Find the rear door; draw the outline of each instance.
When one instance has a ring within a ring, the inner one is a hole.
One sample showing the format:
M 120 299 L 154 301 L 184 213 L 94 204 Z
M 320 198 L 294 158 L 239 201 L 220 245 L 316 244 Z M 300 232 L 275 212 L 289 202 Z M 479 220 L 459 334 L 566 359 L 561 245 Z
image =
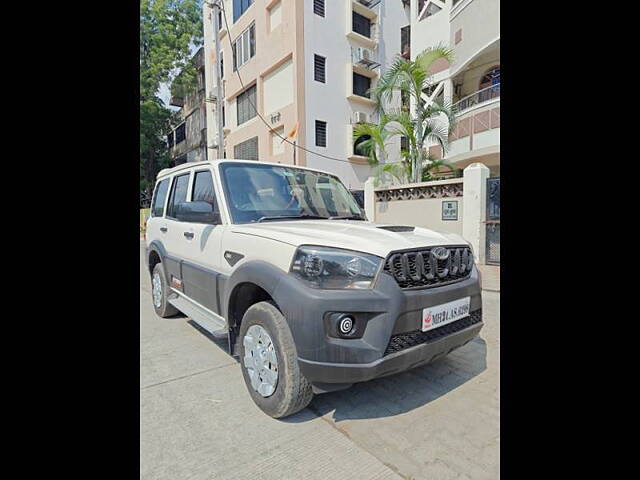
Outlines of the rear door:
M 175 216 L 176 206 L 180 203 L 187 201 L 188 195 L 190 192 L 190 185 L 191 171 L 174 175 L 171 187 L 165 215 L 165 219 L 164 246 L 167 252 L 167 258 L 165 259 L 169 285 L 183 292 L 181 262 L 186 252 L 185 237 L 184 235 L 186 222 L 179 222 Z
M 182 269 L 184 294 L 202 306 L 215 313 L 220 314 L 222 255 L 221 248 L 222 234 L 225 227 L 221 220 L 209 224 L 201 223 L 183 223 L 183 236 L 180 240 L 184 243 Z M 194 170 L 191 181 L 192 185 L 189 194 L 189 201 L 203 201 L 212 205 L 214 213 L 220 218 L 219 196 L 216 191 L 214 184 L 214 173 L 212 168 L 208 166 Z
M 151 242 L 155 240 L 159 241 L 164 244 L 165 240 L 166 225 L 166 221 L 164 217 L 171 178 L 165 178 L 157 182 L 154 190 L 151 208 L 151 214 L 146 226 L 146 232 L 147 246 Z

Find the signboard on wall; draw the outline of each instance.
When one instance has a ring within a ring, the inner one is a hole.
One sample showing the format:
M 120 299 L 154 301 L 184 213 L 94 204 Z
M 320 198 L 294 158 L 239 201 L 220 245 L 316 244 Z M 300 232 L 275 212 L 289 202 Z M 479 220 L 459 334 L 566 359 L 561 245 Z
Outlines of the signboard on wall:
M 458 220 L 458 201 L 442 201 L 442 221 L 451 220 Z

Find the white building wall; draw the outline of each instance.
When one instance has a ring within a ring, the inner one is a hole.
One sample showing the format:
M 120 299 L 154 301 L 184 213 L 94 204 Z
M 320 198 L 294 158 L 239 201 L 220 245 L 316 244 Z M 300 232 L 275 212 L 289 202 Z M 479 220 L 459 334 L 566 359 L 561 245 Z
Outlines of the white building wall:
M 354 112 L 359 111 L 372 115 L 375 107 L 347 99 L 352 92 L 352 71 L 351 46 L 367 46 L 347 37 L 347 32 L 351 31 L 351 0 L 333 0 L 325 2 L 325 18 L 313 14 L 313 2 L 305 2 L 304 23 L 305 81 L 306 138 L 301 140 L 308 149 L 343 161 L 331 160 L 307 153 L 306 160 L 307 166 L 335 173 L 349 189 L 364 189 L 364 183 L 371 174 L 371 168 L 367 165 L 357 165 L 346 160 L 353 152 L 351 120 Z M 375 9 L 379 16 L 378 60 L 382 65 L 376 70 L 380 73 L 391 64 L 400 52 L 400 29 L 409 23 L 401 1 L 382 1 Z M 314 81 L 314 53 L 326 57 L 326 84 Z M 315 147 L 315 120 L 327 121 L 327 148 Z M 390 156 L 399 156 L 399 138 L 390 149 Z

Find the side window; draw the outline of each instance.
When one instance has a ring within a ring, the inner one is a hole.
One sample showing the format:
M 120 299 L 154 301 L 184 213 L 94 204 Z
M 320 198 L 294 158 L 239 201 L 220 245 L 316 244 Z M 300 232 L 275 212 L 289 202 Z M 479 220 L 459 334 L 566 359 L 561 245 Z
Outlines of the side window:
M 212 205 L 214 213 L 219 211 L 216 199 L 212 176 L 211 172 L 208 170 L 195 172 L 195 176 L 192 197 L 192 201 L 203 201 Z
M 151 217 L 159 217 L 163 216 L 164 212 L 164 206 L 167 194 L 169 183 L 169 179 L 165 179 L 160 182 L 157 185 L 154 193 L 152 206 L 151 211 Z
M 168 217 L 175 218 L 175 207 L 180 203 L 185 202 L 187 198 L 187 194 L 189 179 L 190 174 L 185 174 L 175 177 L 173 184 L 169 202 L 166 215 Z

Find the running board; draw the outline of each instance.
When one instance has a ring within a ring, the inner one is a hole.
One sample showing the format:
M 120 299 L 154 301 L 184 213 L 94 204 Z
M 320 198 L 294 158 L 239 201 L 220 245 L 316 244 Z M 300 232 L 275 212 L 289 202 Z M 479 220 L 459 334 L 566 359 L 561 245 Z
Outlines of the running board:
M 181 296 L 177 296 L 176 298 L 168 298 L 169 303 L 170 303 L 181 312 L 190 318 L 201 327 L 215 337 L 223 338 L 227 336 L 228 331 L 225 323 L 222 318 L 218 317 L 196 305 L 187 299 Z

